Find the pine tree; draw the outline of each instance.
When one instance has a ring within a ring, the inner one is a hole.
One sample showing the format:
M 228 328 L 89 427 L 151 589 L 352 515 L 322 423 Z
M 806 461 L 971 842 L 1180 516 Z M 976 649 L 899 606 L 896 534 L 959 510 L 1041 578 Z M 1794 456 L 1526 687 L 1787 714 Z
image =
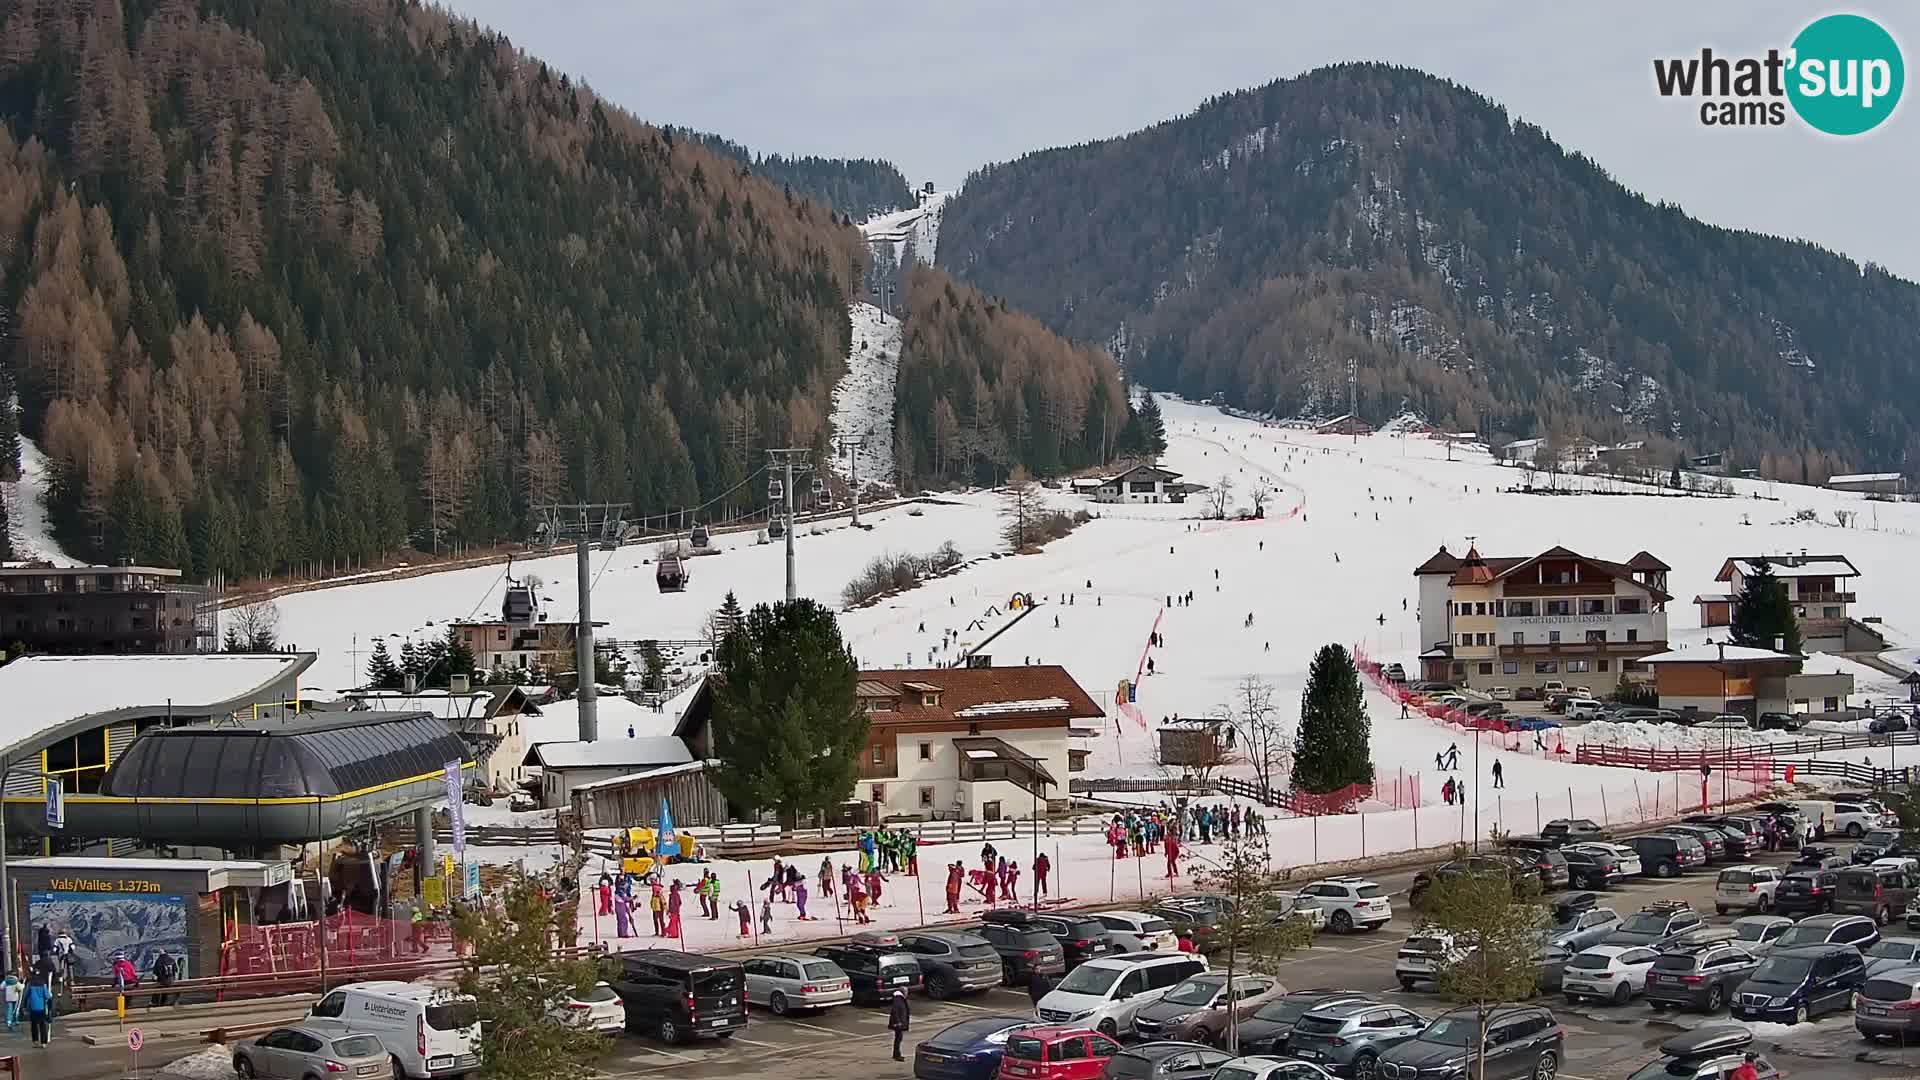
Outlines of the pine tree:
M 456 628 L 449 627 L 445 636 L 444 655 L 440 671 L 435 675 L 439 685 L 445 685 L 450 676 L 459 675 L 473 676 L 476 664 L 474 653 Z
M 724 638 L 740 625 L 744 617 L 744 612 L 734 592 L 730 589 L 724 597 L 723 602 L 717 613 L 716 627 L 719 631 L 715 638 Z
M 383 638 L 375 642 L 368 666 L 366 688 L 376 690 L 397 690 L 404 686 L 404 678 L 401 670 L 392 657 Z
M 1734 644 L 1772 650 L 1776 648 L 1776 637 L 1780 640 L 1779 651 L 1794 655 L 1801 653 L 1802 639 L 1799 624 L 1784 583 L 1775 574 L 1769 561 L 1764 558 L 1753 559 L 1752 572 L 1744 577 L 1742 591 L 1736 602 L 1730 636 Z
M 1337 643 L 1321 647 L 1311 662 L 1307 685 L 1302 695 L 1296 754 L 1291 775 L 1295 788 L 1314 793 L 1330 793 L 1354 784 L 1372 784 L 1374 775 L 1370 752 L 1370 726 L 1358 671 L 1346 649 Z
M 719 647 L 716 667 L 713 727 L 716 755 L 724 763 L 713 774 L 715 784 L 732 803 L 745 808 L 775 808 L 784 826 L 792 827 L 803 811 L 842 804 L 853 790 L 870 723 L 855 699 L 857 669 L 832 612 L 809 598 L 771 605 L 757 605 Z
M 1143 453 L 1149 456 L 1157 456 L 1165 452 L 1167 445 L 1164 419 L 1156 398 L 1149 392 L 1144 394 L 1143 399 L 1137 413 L 1140 422 Z
M 424 678 L 428 668 L 428 658 L 409 639 L 402 642 L 399 666 L 403 676 L 413 676 L 416 688 L 425 684 Z

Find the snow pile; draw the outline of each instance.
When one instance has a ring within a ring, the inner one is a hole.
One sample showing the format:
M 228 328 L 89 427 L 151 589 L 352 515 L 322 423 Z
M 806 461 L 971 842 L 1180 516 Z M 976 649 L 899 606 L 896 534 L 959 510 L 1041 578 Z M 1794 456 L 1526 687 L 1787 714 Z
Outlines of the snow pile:
M 1065 699 L 1054 697 L 1047 698 L 1020 700 L 1016 701 L 984 703 L 958 710 L 953 714 L 958 717 L 973 717 L 1018 712 L 1034 712 L 1059 710 L 1067 708 L 1069 704 Z
M 1712 728 L 1692 728 L 1675 725 L 1606 721 L 1595 721 L 1569 730 L 1576 733 L 1580 743 L 1641 749 L 1678 750 L 1720 749 L 1727 746 L 1736 747 L 1794 741 L 1794 734 L 1776 730 L 1764 731 Z
M 232 1080 L 234 1073 L 231 1049 L 223 1044 L 214 1044 L 172 1061 L 161 1070 L 167 1075 L 188 1080 Z
M 44 560 L 58 566 L 77 566 L 83 563 L 66 554 L 52 535 L 46 512 L 45 500 L 50 477 L 49 463 L 44 454 L 32 440 L 20 437 L 20 477 L 17 481 L 0 483 L 0 496 L 5 502 L 15 558 L 22 561 Z
M 902 323 L 872 304 L 856 303 L 850 307 L 852 335 L 845 373 L 834 391 L 830 429 L 837 438 L 865 438 L 865 444 L 845 455 L 834 454 L 832 466 L 835 473 L 851 481 L 856 471 L 862 486 L 895 482 L 894 396 L 902 343 Z

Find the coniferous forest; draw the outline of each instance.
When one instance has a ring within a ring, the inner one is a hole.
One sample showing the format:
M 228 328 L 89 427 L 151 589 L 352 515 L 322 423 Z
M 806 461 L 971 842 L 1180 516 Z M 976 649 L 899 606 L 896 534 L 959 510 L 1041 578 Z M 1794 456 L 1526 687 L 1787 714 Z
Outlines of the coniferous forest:
M 790 157 L 774 154 L 759 154 L 723 136 L 670 127 L 666 129 L 676 136 L 691 139 L 720 156 L 747 164 L 754 173 L 785 189 L 823 204 L 855 222 L 912 205 L 915 198 L 904 176 L 893 163 L 870 159 L 843 159 L 808 156 Z
M 50 518 L 68 551 L 238 576 L 361 562 L 409 545 L 427 553 L 527 536 L 530 506 L 553 500 L 629 501 L 636 516 L 696 505 L 754 471 L 767 445 L 821 445 L 850 336 L 846 306 L 865 273 L 867 248 L 843 215 L 686 139 L 641 123 L 494 34 L 409 0 L 0 0 L 0 312 L 0 345 L 20 398 L 20 424 L 51 459 Z
M 1192 113 L 1122 137 L 1038 152 L 975 172 L 945 208 L 938 263 L 1075 339 L 1108 343 L 1140 382 L 1281 415 L 1336 416 L 1348 411 L 1347 361 L 1356 361 L 1361 415 L 1377 422 L 1410 407 L 1446 429 L 1500 437 L 1642 438 L 1667 450 L 1732 451 L 1737 464 L 1795 482 L 1853 468 L 1920 470 L 1920 420 L 1908 405 L 1920 392 L 1911 343 L 1920 318 L 1920 286 L 1808 243 L 1709 226 L 1624 188 L 1597 165 L 1472 91 L 1414 70 L 1350 63 L 1211 99 Z

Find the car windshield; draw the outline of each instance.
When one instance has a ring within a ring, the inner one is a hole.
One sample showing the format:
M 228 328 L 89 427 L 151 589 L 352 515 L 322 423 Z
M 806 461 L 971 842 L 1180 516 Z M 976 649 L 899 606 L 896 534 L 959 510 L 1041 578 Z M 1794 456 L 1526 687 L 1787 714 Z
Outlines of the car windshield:
M 1606 970 L 1612 965 L 1613 957 L 1603 954 L 1583 953 L 1573 957 L 1566 966 L 1571 969 L 1594 970 Z
M 1721 873 L 1719 879 L 1720 883 L 1725 884 L 1743 885 L 1752 883 L 1759 879 L 1751 872 L 1739 870 L 1728 870 Z
M 1783 933 L 1776 941 L 1776 947 L 1785 948 L 1797 945 L 1816 944 L 1825 944 L 1831 932 L 1830 926 L 1814 925 L 1796 925 Z
M 1248 1068 L 1230 1065 L 1219 1067 L 1212 1075 L 1212 1080 L 1257 1080 L 1258 1073 Z
M 978 960 L 982 959 L 991 960 L 997 959 L 998 955 L 991 945 L 985 943 L 961 944 L 957 950 L 961 957 Z
M 1865 955 L 1875 958 L 1887 958 L 1908 959 L 1912 958 L 1915 948 L 1915 942 L 1899 940 L 1881 940 L 1870 948 Z
M 385 1054 L 382 1045 L 377 1038 L 367 1035 L 356 1035 L 332 1041 L 332 1051 L 335 1056 L 343 1058 L 371 1057 Z
M 1155 918 L 1146 920 L 1141 924 L 1140 934 L 1159 934 L 1171 931 L 1171 925 L 1164 920 Z
M 1811 970 L 1812 960 L 1795 957 L 1773 957 L 1762 963 L 1755 971 L 1752 977 L 1753 981 L 1793 985 L 1802 982 Z
M 1109 1078 L 1146 1078 L 1152 1075 L 1156 1062 L 1152 1059 L 1133 1052 L 1127 1052 L 1116 1055 L 1110 1059 L 1105 1069 L 1105 1076 Z
M 1304 1013 L 1318 1003 L 1314 1000 L 1290 999 L 1281 998 L 1262 1006 L 1253 1014 L 1255 1018 L 1268 1021 L 1290 1023 L 1295 1021 Z
M 814 979 L 838 979 L 842 975 L 836 966 L 829 962 L 811 962 L 803 965 L 803 970 L 807 978 Z
M 574 1000 L 587 1003 L 602 1002 L 608 1002 L 618 1000 L 618 995 L 608 986 L 604 984 L 598 984 L 582 993 L 574 995 Z
M 1904 979 L 1878 978 L 1867 980 L 1861 992 L 1862 996 L 1870 1000 L 1882 1002 L 1904 1002 L 1913 998 L 1915 989 L 1912 983 Z
M 1363 899 L 1381 898 L 1384 894 L 1380 886 L 1369 883 L 1358 887 L 1355 891 L 1356 896 Z
M 426 1023 L 431 1028 L 438 1031 L 453 1031 L 470 1027 L 478 1023 L 478 1014 L 476 1004 L 470 1001 L 457 1001 L 440 1004 L 429 1005 L 424 1009 Z
M 1878 847 L 1884 847 L 1895 843 L 1898 839 L 1898 834 L 1890 831 L 1875 830 L 1867 834 L 1863 839 L 1863 843 Z
M 1669 916 L 1642 913 L 1629 918 L 1619 927 L 1622 932 L 1636 934 L 1652 934 L 1656 935 L 1665 933 L 1669 923 Z
M 1477 1026 L 1472 1017 L 1442 1017 L 1429 1024 L 1418 1036 L 1419 1041 L 1464 1047 L 1471 1045 L 1478 1035 Z
M 1736 935 L 1740 940 L 1751 941 L 1762 941 L 1766 932 L 1769 928 L 1768 924 L 1758 923 L 1742 923 L 1735 926 Z
M 1578 929 L 1579 921 L 1584 912 L 1576 910 L 1566 912 L 1562 917 L 1556 919 L 1549 928 L 1553 931 L 1569 931 Z
M 1008 1039 L 1005 1056 L 1023 1060 L 1039 1061 L 1043 1059 L 1044 1043 L 1040 1039 L 1028 1036 L 1013 1036 Z
M 1091 965 L 1083 965 L 1070 972 L 1056 988 L 1062 992 L 1097 996 L 1104 995 L 1120 977 L 1121 971 L 1115 968 Z
M 1692 971 L 1696 965 L 1696 960 L 1693 955 L 1685 953 L 1667 953 L 1660 956 L 1652 966 L 1653 970 L 1661 972 Z
M 1206 1006 L 1211 1004 L 1221 989 L 1223 980 L 1217 978 L 1189 979 L 1167 993 L 1163 1000 L 1172 1004 L 1194 1006 Z
M 704 996 L 734 993 L 740 989 L 740 968 L 730 966 L 708 970 L 695 972 L 692 977 L 692 990 L 697 995 Z

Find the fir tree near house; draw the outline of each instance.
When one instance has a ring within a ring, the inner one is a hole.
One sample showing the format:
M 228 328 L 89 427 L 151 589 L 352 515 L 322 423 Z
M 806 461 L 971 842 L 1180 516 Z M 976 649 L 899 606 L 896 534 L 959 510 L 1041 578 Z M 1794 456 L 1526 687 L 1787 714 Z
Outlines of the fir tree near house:
M 783 826 L 792 827 L 804 812 L 844 803 L 854 788 L 870 724 L 854 696 L 858 670 L 831 611 L 810 599 L 755 606 L 718 647 L 712 725 L 716 755 L 722 762 L 711 778 L 729 801 L 744 808 L 776 808 Z
M 1733 644 L 1800 655 L 1802 639 L 1797 617 L 1788 596 L 1786 586 L 1775 574 L 1769 560 L 1757 558 L 1752 561 L 1752 572 L 1744 577 L 1741 594 L 1736 600 L 1730 635 Z
M 404 685 L 404 676 L 402 670 L 392 657 L 384 639 L 376 641 L 368 664 L 366 688 L 372 690 L 395 690 L 402 689 Z
M 1307 685 L 1303 692 L 1292 778 L 1295 788 L 1314 793 L 1332 792 L 1354 784 L 1372 784 L 1374 773 L 1370 753 L 1370 724 L 1357 667 L 1346 649 L 1338 644 L 1323 645 L 1311 662 Z

